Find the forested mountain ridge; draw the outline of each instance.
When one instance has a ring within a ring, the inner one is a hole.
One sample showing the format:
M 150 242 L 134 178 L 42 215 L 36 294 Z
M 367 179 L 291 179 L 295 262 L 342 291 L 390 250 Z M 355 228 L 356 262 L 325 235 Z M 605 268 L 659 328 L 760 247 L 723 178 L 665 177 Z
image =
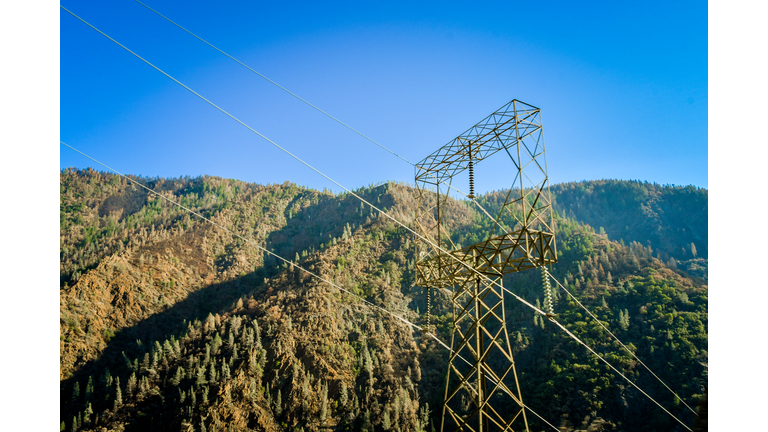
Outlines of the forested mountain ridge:
M 617 240 L 622 239 L 628 242 L 637 241 L 658 251 L 664 255 L 664 259 L 686 260 L 699 257 L 708 258 L 708 190 L 692 186 L 664 186 L 648 182 L 613 180 L 598 180 L 555 184 L 550 188 L 554 198 L 554 207 L 563 217 L 570 217 L 599 229 L 603 228 L 610 238 Z
M 61 175 L 61 421 L 66 430 L 426 430 L 439 425 L 448 352 L 398 320 L 374 309 L 256 248 L 113 175 L 91 171 L 64 170 Z M 422 290 L 413 287 L 415 239 L 347 194 L 335 195 L 289 184 L 264 186 L 210 177 L 190 179 L 140 179 L 150 187 L 378 305 L 418 323 L 426 305 Z M 706 382 L 706 259 L 665 256 L 642 241 L 620 243 L 583 223 L 566 208 L 566 218 L 557 219 L 560 262 L 551 271 L 655 371 L 695 407 Z M 584 429 L 591 423 L 613 430 L 640 430 L 638 420 L 659 430 L 676 430 L 675 422 L 576 345 L 519 303 L 507 300 L 507 315 L 525 402 L 552 422 L 569 421 L 571 426 Z M 561 291 L 555 301 L 560 320 L 639 383 L 641 387 L 690 423 L 693 417 L 623 351 L 610 341 Z M 405 185 L 385 184 L 356 191 L 406 224 L 413 220 L 413 190 Z M 486 222 L 472 206 L 452 201 L 452 230 L 467 243 Z M 505 278 L 504 284 L 532 303 L 543 300 L 539 272 L 525 272 Z M 434 299 L 439 336 L 449 342 L 451 317 L 447 298 L 437 292 Z M 493 193 L 479 199 L 492 208 Z M 532 420 L 532 431 L 546 428 Z

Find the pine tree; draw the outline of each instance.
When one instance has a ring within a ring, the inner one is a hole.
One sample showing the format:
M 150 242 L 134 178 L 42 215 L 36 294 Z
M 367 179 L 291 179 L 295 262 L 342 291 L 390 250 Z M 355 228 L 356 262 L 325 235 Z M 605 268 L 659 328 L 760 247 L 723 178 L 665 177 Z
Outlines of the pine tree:
M 145 353 L 141 366 L 142 367 L 142 371 L 147 371 L 151 366 L 150 355 L 147 351 L 147 353 Z
M 327 417 L 328 397 L 328 390 L 326 385 L 322 386 L 321 402 L 320 419 L 321 421 L 325 421 Z
M 163 344 L 163 353 L 164 357 L 172 357 L 175 355 L 175 351 L 173 346 L 172 343 L 167 340 L 165 340 Z
M 105 368 L 105 370 L 101 378 L 101 381 L 105 390 L 106 390 L 111 386 L 113 382 L 113 378 L 111 375 L 109 368 Z
M 213 362 L 210 362 L 209 373 L 209 382 L 214 382 L 214 384 L 217 380 L 217 373 L 215 365 L 215 362 L 211 361 Z
M 133 372 L 129 378 L 128 380 L 127 387 L 127 391 L 128 395 L 134 395 L 135 393 L 136 388 L 137 384 L 137 380 L 135 372 Z
M 198 365 L 196 376 L 196 380 L 195 384 L 198 386 L 206 384 L 205 375 L 205 371 L 203 367 L 199 366 Z
M 366 344 L 363 348 L 363 363 L 364 367 L 368 374 L 370 379 L 373 375 L 373 366 L 371 357 Z
M 281 390 L 279 389 L 275 400 L 275 404 L 274 408 L 275 416 L 278 417 L 281 415 L 282 411 L 282 405 Z
M 171 382 L 173 386 L 178 386 L 182 380 L 184 376 L 184 371 L 183 367 L 179 366 L 177 369 L 176 373 L 173 378 Z
M 426 431 L 427 426 L 429 423 L 430 413 L 429 404 L 425 403 L 424 407 L 420 411 L 420 415 L 418 427 L 418 431 Z
M 115 379 L 116 385 L 116 394 L 114 402 L 114 409 L 117 410 L 122 404 L 122 391 L 121 389 L 119 376 Z
M 370 413 L 368 409 L 366 409 L 363 416 L 362 429 L 362 430 L 367 431 L 371 431 L 372 429 L 371 421 L 370 417 Z
M 222 367 L 222 377 L 224 381 L 228 381 L 230 378 L 230 369 L 227 363 L 228 362 L 223 362 Z
M 389 404 L 385 408 L 383 415 L 382 422 L 382 427 L 385 431 L 390 429 L 391 425 L 390 412 Z
M 341 385 L 339 403 L 341 408 L 343 409 L 347 404 L 349 399 L 348 398 L 348 391 L 346 386 L 342 381 Z
M 619 324 L 622 330 L 626 331 L 628 329 L 629 325 L 629 317 L 628 310 L 624 309 L 626 310 L 620 310 L 619 313 Z
M 255 336 L 256 346 L 257 348 L 261 348 L 261 344 L 260 329 L 258 323 L 258 322 L 255 318 L 253 321 L 253 327 L 255 331 Z
M 418 360 L 418 358 L 414 357 L 414 367 L 412 377 L 413 381 L 417 382 L 421 381 L 422 376 L 420 364 Z
M 87 425 L 91 424 L 90 423 L 90 419 L 93 414 L 93 411 L 92 406 L 90 402 L 87 402 L 86 405 L 84 416 L 84 423 Z
M 86 387 L 85 394 L 85 398 L 86 402 L 91 400 L 93 395 L 94 389 L 93 377 L 89 376 Z
M 72 407 L 74 408 L 78 406 L 80 401 L 80 389 L 79 382 L 76 381 L 73 386 L 72 396 L 71 399 Z

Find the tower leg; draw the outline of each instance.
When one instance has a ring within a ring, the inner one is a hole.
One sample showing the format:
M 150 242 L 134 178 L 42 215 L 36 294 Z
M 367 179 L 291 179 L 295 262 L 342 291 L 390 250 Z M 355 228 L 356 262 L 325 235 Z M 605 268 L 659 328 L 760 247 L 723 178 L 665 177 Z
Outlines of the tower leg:
M 447 377 L 441 431 L 445 432 L 461 430 L 474 432 L 528 430 L 527 420 L 521 396 L 505 320 L 503 290 L 487 280 L 473 277 L 455 282 L 452 300 L 454 315 L 452 346 Z M 501 285 L 501 275 L 490 278 Z

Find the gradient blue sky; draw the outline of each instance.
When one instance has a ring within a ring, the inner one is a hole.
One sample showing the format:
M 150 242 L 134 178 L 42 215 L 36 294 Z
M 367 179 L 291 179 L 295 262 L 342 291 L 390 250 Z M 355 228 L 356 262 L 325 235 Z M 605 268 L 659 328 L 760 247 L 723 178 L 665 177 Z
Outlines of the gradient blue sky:
M 502 2 L 496 4 L 404 3 L 292 3 L 149 1 L 145 3 L 267 76 L 408 159 L 417 162 L 513 98 L 541 107 L 550 179 L 552 183 L 608 178 L 635 179 L 708 188 L 707 153 L 707 4 L 703 2 Z M 294 182 L 316 188 L 339 189 L 62 10 L 60 16 L 60 139 L 124 173 L 167 176 L 208 174 L 260 183 Z M 386 180 L 413 182 L 413 167 L 336 123 L 176 27 L 134 1 L 71 1 L 61 4 L 268 137 L 350 188 Z M 478 166 L 477 189 L 481 192 L 510 186 L 503 170 L 494 174 Z M 59 166 L 92 167 L 92 162 L 62 146 Z

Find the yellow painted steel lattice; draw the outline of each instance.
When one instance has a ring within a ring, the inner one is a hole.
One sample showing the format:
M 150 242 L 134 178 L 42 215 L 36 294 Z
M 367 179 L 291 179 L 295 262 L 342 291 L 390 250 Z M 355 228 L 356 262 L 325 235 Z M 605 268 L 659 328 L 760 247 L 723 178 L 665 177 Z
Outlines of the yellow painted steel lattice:
M 429 289 L 451 287 L 453 311 L 452 353 L 450 357 L 441 430 L 494 431 L 510 431 L 517 424 L 528 431 L 528 426 L 506 325 L 502 281 L 503 275 L 558 262 L 542 130 L 540 109 L 517 100 L 513 100 L 423 160 L 416 164 L 417 213 L 415 222 L 419 232 L 436 245 L 422 251 L 416 265 L 418 285 Z M 494 225 L 484 241 L 462 248 L 456 247 L 444 222 L 452 181 L 469 169 L 470 199 L 474 198 L 473 169 L 482 166 L 481 162 L 498 153 L 508 156 L 511 162 L 509 169 L 511 184 Z M 502 220 L 513 221 L 512 226 L 504 226 Z M 439 249 L 451 250 L 450 256 Z

